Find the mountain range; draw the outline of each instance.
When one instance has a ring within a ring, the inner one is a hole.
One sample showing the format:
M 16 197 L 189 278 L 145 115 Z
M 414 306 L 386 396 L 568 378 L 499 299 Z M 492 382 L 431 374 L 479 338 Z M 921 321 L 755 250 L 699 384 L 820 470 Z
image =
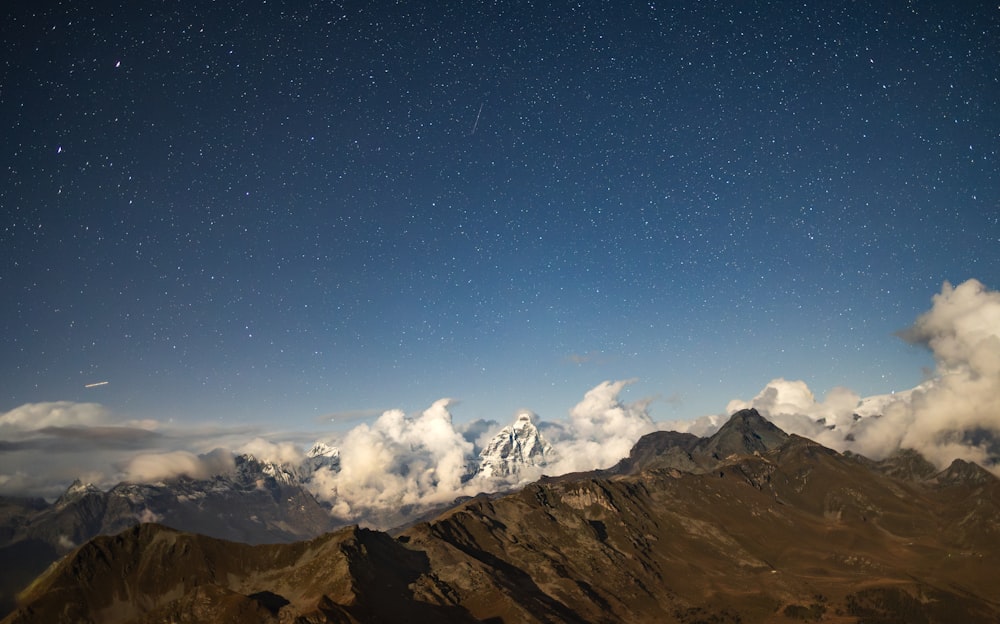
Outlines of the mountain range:
M 285 543 L 312 538 L 347 524 L 331 516 L 328 504 L 317 500 L 311 486 L 315 472 L 325 469 L 335 473 L 340 470 L 340 449 L 323 442 L 316 442 L 296 465 L 263 460 L 248 454 L 234 455 L 232 469 L 208 478 L 178 477 L 155 483 L 120 483 L 105 492 L 91 484 L 78 481 L 70 485 L 66 492 L 51 504 L 39 499 L 0 498 L 0 618 L 14 607 L 13 596 L 56 559 L 97 535 L 110 535 L 144 522 L 153 522 L 182 531 L 251 544 Z M 526 414 L 519 415 L 513 424 L 499 431 L 470 464 L 464 481 L 482 477 L 486 489 L 503 489 L 529 467 L 542 467 L 552 455 L 552 449 Z M 401 509 L 398 516 L 411 519 L 432 513 L 423 508 Z
M 146 523 L 88 541 L 45 571 L 20 595 L 20 606 L 2 622 L 300 622 L 767 622 L 1000 622 L 1000 601 L 995 582 L 1000 568 L 1000 480 L 979 466 L 958 459 L 941 471 L 910 450 L 880 461 L 837 452 L 801 437 L 784 433 L 753 410 L 743 410 L 710 437 L 659 431 L 639 439 L 629 456 L 610 469 L 545 478 L 509 494 L 482 494 L 394 534 L 350 526 L 294 543 L 249 545 Z M 94 496 L 83 487 L 73 495 Z

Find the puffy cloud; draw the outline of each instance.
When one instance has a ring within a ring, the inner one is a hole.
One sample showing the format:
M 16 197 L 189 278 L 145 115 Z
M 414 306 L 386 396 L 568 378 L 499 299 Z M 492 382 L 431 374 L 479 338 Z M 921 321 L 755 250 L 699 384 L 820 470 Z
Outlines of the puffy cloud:
M 971 279 L 955 287 L 945 281 L 942 292 L 934 296 L 932 309 L 919 317 L 912 327 L 899 334 L 910 343 L 926 345 L 933 352 L 940 371 L 945 374 L 955 372 L 995 379 L 1000 375 L 1000 292 L 988 290 L 979 280 Z
M 734 400 L 727 405 L 727 414 L 751 407 L 756 409 L 785 431 L 808 437 L 832 448 L 845 451 L 848 442 L 845 438 L 845 433 L 855 422 L 854 416 L 861 401 L 860 396 L 847 388 L 837 387 L 831 390 L 821 402 L 817 399 L 804 381 L 779 378 L 769 382 L 761 392 L 750 401 Z
M 586 393 L 582 401 L 570 410 L 570 423 L 560 426 L 539 426 L 554 448 L 559 459 L 554 465 L 546 468 L 547 473 L 554 474 L 608 467 L 627 456 L 635 442 L 643 435 L 658 429 L 648 414 L 649 400 L 643 400 L 628 404 L 622 402 L 619 397 L 624 388 L 635 380 L 604 381 Z
M 61 401 L 26 404 L 0 415 L 0 494 L 41 496 L 53 498 L 61 494 L 69 483 L 78 478 L 109 486 L 118 476 L 114 464 L 137 452 L 156 447 L 162 440 L 155 421 L 140 421 L 119 419 L 101 404 Z
M 977 280 L 969 280 L 954 288 L 948 282 L 934 298 L 932 309 L 919 317 L 913 326 L 901 334 L 908 341 L 928 347 L 934 355 L 939 373 L 934 382 L 913 393 L 910 401 L 887 410 L 886 417 L 906 425 L 899 444 L 919 450 L 941 464 L 960 458 L 995 464 L 1000 430 L 1000 292 L 989 290 Z
M 484 488 L 503 487 L 504 483 L 494 480 L 487 483 L 478 479 L 465 480 L 476 461 L 476 452 L 487 444 L 501 426 L 491 421 L 477 421 L 461 426 L 454 425 L 449 411 L 450 399 L 442 399 L 414 417 L 409 417 L 400 410 L 388 410 L 372 424 L 359 424 L 334 443 L 340 448 L 340 469 L 337 473 L 323 467 L 314 473 L 310 487 L 316 496 L 331 503 L 334 514 L 346 520 L 359 521 L 386 527 L 403 520 L 405 514 L 449 502 L 462 495 L 473 495 Z M 631 381 L 606 381 L 587 392 L 582 401 L 571 410 L 567 421 L 539 422 L 539 429 L 554 448 L 556 461 L 548 466 L 531 468 L 512 477 L 511 485 L 540 476 L 542 472 L 554 475 L 609 466 L 626 457 L 637 438 L 657 428 L 647 412 L 648 400 L 626 405 L 618 396 Z
M 689 421 L 669 421 L 658 424 L 658 429 L 666 431 L 675 431 L 689 433 L 701 437 L 709 436 L 720 428 L 729 418 L 729 413 L 724 414 L 706 415 Z
M 313 479 L 314 494 L 333 502 L 335 514 L 345 518 L 359 518 L 379 516 L 408 507 L 431 505 L 451 500 L 463 490 L 462 482 L 474 446 L 454 427 L 448 407 L 451 399 L 441 399 L 414 418 L 407 417 L 401 410 L 388 410 L 372 424 L 361 424 L 349 431 L 340 442 L 340 472 L 334 473 L 327 469 L 318 470 Z

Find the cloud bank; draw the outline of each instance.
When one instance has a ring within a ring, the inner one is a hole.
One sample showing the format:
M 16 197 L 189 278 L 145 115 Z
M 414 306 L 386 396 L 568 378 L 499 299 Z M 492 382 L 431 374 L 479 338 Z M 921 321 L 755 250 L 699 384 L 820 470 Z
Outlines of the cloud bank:
M 229 472 L 234 468 L 233 454 L 222 451 L 218 451 L 203 455 L 196 455 L 189 451 L 179 450 L 160 453 L 144 453 L 137 455 L 126 462 L 121 472 L 124 481 L 140 483 L 155 483 L 183 476 L 195 479 L 204 479 Z

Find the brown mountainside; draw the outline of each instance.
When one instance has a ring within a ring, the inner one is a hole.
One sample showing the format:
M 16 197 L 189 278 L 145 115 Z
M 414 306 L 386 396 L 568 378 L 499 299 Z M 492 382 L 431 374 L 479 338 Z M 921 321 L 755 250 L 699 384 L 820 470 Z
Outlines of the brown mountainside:
M 914 458 L 903 458 L 918 469 L 899 477 L 899 466 L 842 455 L 799 436 L 788 436 L 753 412 L 740 412 L 712 438 L 655 434 L 642 440 L 617 469 L 542 481 L 503 497 L 478 496 L 393 538 L 383 533 L 352 528 L 290 545 L 245 546 L 146 525 L 115 536 L 94 539 L 48 570 L 22 597 L 22 607 L 3 622 L 385 622 L 389 621 L 588 622 L 1000 622 L 1000 599 L 995 586 L 1000 567 L 1000 480 L 972 463 L 960 462 L 929 476 Z

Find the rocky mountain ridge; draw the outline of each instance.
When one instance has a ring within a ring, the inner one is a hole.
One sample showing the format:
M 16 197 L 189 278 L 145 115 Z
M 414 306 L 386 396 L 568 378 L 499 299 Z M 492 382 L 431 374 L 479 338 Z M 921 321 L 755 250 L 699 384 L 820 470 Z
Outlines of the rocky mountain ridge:
M 997 622 L 1000 614 L 994 583 L 1000 562 L 1000 479 L 973 464 L 959 461 L 929 475 L 914 458 L 897 457 L 878 462 L 836 452 L 804 438 L 786 435 L 750 409 L 737 414 L 713 436 L 704 439 L 682 434 L 650 434 L 637 443 L 629 457 L 613 469 L 543 480 L 506 496 L 478 496 L 393 537 L 353 527 L 290 545 L 242 546 L 147 525 L 90 541 L 36 580 L 22 596 L 23 605 L 3 623 L 90 621 L 133 623 L 166 621 L 341 622 L 406 621 L 579 622 L 955 622 Z M 917 469 L 899 472 L 903 463 Z

